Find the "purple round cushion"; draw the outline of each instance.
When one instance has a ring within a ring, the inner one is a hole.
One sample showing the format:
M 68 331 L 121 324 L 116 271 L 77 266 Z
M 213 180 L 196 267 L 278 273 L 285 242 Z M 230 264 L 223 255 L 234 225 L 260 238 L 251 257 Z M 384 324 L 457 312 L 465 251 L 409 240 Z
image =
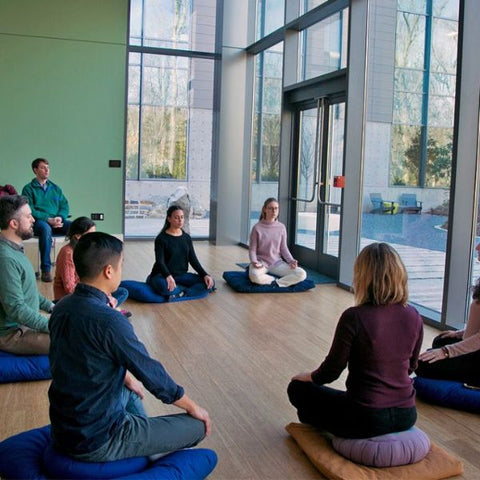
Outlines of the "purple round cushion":
M 375 467 L 391 467 L 415 463 L 423 459 L 428 453 L 430 449 L 430 440 L 426 433 L 416 427 L 413 427 L 408 430 L 401 432 L 388 434 L 369 438 L 357 439 L 350 439 L 334 437 L 332 441 L 332 445 L 335 451 L 350 460 L 363 465 Z

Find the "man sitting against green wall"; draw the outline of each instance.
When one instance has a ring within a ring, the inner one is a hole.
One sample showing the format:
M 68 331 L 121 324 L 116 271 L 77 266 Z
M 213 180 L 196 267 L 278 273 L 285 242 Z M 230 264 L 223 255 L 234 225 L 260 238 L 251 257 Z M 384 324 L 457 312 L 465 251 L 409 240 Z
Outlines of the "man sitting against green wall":
M 51 257 L 52 235 L 65 235 L 71 222 L 67 220 L 69 213 L 69 204 L 61 189 L 55 184 L 49 180 L 49 161 L 43 158 L 37 158 L 32 163 L 32 169 L 36 177 L 22 189 L 22 194 L 28 198 L 35 222 L 34 227 L 34 235 L 39 237 L 39 246 L 41 262 L 41 280 L 45 282 L 52 282 L 53 278 L 51 274 Z
M 48 331 L 48 319 L 39 313 L 39 309 L 49 312 L 53 309 L 53 304 L 39 293 L 33 267 L 24 252 L 22 242 L 32 237 L 34 220 L 26 198 L 18 195 L 0 197 L 0 346 L 0 350 L 16 354 L 48 354 L 50 343 Z

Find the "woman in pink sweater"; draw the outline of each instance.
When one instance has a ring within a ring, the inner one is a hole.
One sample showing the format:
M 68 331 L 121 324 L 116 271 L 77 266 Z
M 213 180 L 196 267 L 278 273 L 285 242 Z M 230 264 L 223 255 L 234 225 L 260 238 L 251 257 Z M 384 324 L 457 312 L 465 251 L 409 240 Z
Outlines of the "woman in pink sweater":
M 284 288 L 298 283 L 306 279 L 306 272 L 298 266 L 298 262 L 294 259 L 287 246 L 286 233 L 286 229 L 284 225 L 277 220 L 279 211 L 279 206 L 278 201 L 272 197 L 266 200 L 263 205 L 259 221 L 252 229 L 250 236 L 249 255 L 250 259 L 249 272 L 249 278 L 254 283 L 264 285 L 274 284 Z
M 443 332 L 433 340 L 432 348 L 421 354 L 419 358 L 420 362 L 416 372 L 417 376 L 431 378 L 458 381 L 472 387 L 480 387 L 480 277 L 472 290 L 472 302 L 470 306 L 468 321 L 465 329 L 455 331 L 451 330 Z M 480 261 L 480 243 L 476 248 L 478 256 Z

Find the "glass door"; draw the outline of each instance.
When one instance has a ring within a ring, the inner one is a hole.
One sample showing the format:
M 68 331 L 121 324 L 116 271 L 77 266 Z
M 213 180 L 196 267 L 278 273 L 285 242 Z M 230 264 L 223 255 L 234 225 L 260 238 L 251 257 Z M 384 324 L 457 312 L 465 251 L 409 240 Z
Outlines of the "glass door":
M 345 184 L 343 173 L 344 127 L 345 119 L 345 98 L 323 96 L 297 107 L 295 113 L 292 195 L 291 200 L 291 219 L 294 242 L 292 251 L 301 264 L 336 279 L 338 275 L 338 265 L 342 208 L 342 190 Z

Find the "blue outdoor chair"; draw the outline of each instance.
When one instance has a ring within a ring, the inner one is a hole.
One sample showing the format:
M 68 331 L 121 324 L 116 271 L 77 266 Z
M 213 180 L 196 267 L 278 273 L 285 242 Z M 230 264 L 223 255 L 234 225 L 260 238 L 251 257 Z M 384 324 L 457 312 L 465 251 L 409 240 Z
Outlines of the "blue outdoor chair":
M 422 210 L 422 202 L 416 200 L 416 194 L 412 193 L 405 193 L 400 196 L 400 207 L 401 213 L 405 213 L 409 214 L 411 213 L 416 214 L 420 214 Z
M 374 208 L 370 213 L 393 214 L 397 213 L 398 209 L 398 205 L 396 202 L 388 201 L 384 201 L 380 193 L 370 193 L 370 200 Z

